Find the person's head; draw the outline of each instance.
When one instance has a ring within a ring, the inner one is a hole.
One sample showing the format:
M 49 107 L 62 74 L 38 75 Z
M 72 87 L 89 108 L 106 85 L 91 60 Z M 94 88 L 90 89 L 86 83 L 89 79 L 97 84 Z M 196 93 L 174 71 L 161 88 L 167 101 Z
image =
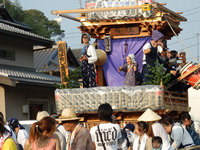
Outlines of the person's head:
M 154 30 L 152 33 L 152 40 L 157 43 L 159 44 L 162 43 L 164 36 L 162 33 L 157 30 Z
M 19 123 L 18 119 L 14 118 L 10 118 L 8 121 L 8 124 L 10 128 L 11 128 L 14 132 L 16 128 L 21 129 L 26 129 Z
M 143 121 L 139 121 L 139 123 L 138 121 L 135 127 L 135 132 L 138 136 L 142 136 L 143 134 L 147 133 L 148 129 L 148 124 L 147 123 Z
M 77 116 L 74 110 L 70 108 L 65 108 L 62 112 L 60 117 L 58 118 L 60 119 L 55 119 L 61 124 L 62 124 L 66 131 L 73 132 L 73 131 L 79 122 L 79 120 L 82 118 L 78 117 Z
M 111 116 L 112 120 L 111 122 L 115 124 L 117 123 L 117 119 L 116 116 L 113 115 Z
M 90 35 L 87 33 L 83 33 L 81 37 L 81 43 L 84 44 L 88 44 L 90 40 Z
M 4 123 L 2 122 L 0 122 L 0 138 L 2 136 L 7 132 L 9 131 L 4 127 Z
M 178 52 L 175 50 L 171 50 L 171 59 L 174 58 L 176 58 L 178 56 Z
M 47 117 L 43 117 L 40 121 L 36 122 L 31 126 L 29 140 L 30 142 L 37 141 L 39 137 L 43 137 L 47 138 L 52 136 L 56 129 L 56 121 L 52 118 L 48 116 Z
M 160 122 L 163 126 L 167 133 L 168 134 L 170 134 L 172 130 L 173 121 L 172 121 L 171 117 L 167 116 L 163 116 L 161 121 Z
M 127 64 L 130 64 L 135 63 L 135 58 L 134 54 L 129 54 L 126 58 Z
M 62 121 L 62 122 L 61 124 L 60 122 L 61 126 L 62 124 L 65 129 L 67 131 L 72 133 L 73 131 L 76 127 L 79 122 L 78 120 L 71 120 L 67 121 Z
M 124 127 L 125 130 L 129 130 L 133 132 L 134 132 L 135 126 L 133 124 L 129 123 Z
M 36 120 L 39 121 L 44 117 L 49 116 L 50 116 L 48 112 L 46 111 L 40 111 L 37 113 Z
M 171 55 L 171 51 L 167 51 L 167 58 L 171 59 L 172 53 Z
M 152 138 L 152 142 L 153 150 L 161 150 L 162 146 L 162 138 L 158 136 L 156 136 Z
M 185 112 L 181 114 L 180 118 L 184 125 L 186 126 L 190 126 L 192 122 L 190 114 L 187 112 Z
M 2 112 L 0 112 L 0 122 L 5 123 L 4 121 L 4 117 Z
M 105 121 L 112 122 L 112 118 L 113 110 L 110 104 L 106 103 L 105 104 L 101 104 L 98 109 L 98 116 L 101 121 Z

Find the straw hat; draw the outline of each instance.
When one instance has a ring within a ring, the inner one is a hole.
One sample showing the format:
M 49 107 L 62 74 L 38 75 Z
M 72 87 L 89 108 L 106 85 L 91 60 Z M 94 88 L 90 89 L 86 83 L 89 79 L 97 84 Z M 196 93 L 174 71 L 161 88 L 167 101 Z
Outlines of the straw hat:
M 146 121 L 144 122 L 153 121 L 157 121 L 163 119 L 153 111 L 150 109 L 148 109 L 136 120 L 141 121 Z
M 96 60 L 95 65 L 100 66 L 106 63 L 107 57 L 107 56 L 106 52 L 101 49 L 96 49 L 97 61 Z
M 74 110 L 70 108 L 65 108 L 62 112 L 60 117 L 58 117 L 60 118 L 55 120 L 58 121 L 60 123 L 63 121 L 80 120 L 81 118 L 82 117 L 77 117 L 77 116 Z
M 44 117 L 49 116 L 50 116 L 48 112 L 46 111 L 39 111 L 37 114 L 36 120 L 39 121 Z

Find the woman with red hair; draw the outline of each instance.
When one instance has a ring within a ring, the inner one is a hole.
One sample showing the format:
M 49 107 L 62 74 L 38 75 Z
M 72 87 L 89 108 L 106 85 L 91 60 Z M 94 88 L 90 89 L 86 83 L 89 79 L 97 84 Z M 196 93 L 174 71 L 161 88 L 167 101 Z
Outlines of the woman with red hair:
M 56 129 L 56 122 L 53 118 L 49 117 L 44 117 L 39 121 L 34 123 L 31 128 L 29 138 L 26 142 L 25 145 L 24 150 L 61 150 L 59 141 L 58 137 L 54 136 L 53 135 Z

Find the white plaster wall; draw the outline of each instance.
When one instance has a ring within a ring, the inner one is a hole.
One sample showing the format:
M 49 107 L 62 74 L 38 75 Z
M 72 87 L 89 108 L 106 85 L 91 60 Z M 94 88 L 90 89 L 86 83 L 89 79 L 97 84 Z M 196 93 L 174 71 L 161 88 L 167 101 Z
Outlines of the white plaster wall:
M 5 65 L 15 66 L 19 67 L 30 68 L 34 68 L 33 53 L 33 47 L 30 41 L 19 39 L 21 38 L 16 38 L 14 39 L 10 37 L 5 36 L 3 37 L 0 36 L 0 42 L 1 40 L 0 48 L 1 50 L 14 51 L 15 51 L 15 61 L 11 60 L 0 59 L 0 64 Z
M 193 120 L 198 121 L 200 122 L 200 90 L 196 90 L 192 88 L 189 88 L 188 92 L 189 96 L 188 94 L 189 102 L 189 107 L 191 107 L 191 109 L 190 114 Z
M 50 110 L 50 108 L 48 108 L 50 114 L 54 112 L 55 112 L 55 105 L 54 90 L 45 88 L 46 89 L 41 88 L 23 87 L 5 87 L 6 103 L 6 119 L 8 119 L 12 117 L 18 118 L 20 120 L 25 120 L 29 119 L 29 115 L 27 114 L 22 113 L 22 105 L 27 105 L 29 99 L 35 100 L 42 99 L 48 100 L 49 106 L 52 105 L 54 106 L 53 110 Z

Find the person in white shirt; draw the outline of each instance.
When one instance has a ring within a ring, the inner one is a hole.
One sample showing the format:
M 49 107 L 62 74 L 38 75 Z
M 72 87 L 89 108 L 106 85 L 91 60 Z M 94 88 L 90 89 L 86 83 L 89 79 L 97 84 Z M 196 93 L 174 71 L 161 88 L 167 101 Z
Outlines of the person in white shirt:
M 152 130 L 153 132 L 153 136 L 158 136 L 162 138 L 163 143 L 162 150 L 168 150 L 170 146 L 170 142 L 169 141 L 168 136 L 164 128 L 163 127 L 158 121 L 161 120 L 161 117 L 155 113 L 155 112 L 150 109 L 147 109 L 138 119 L 138 121 L 144 121 L 148 123 L 150 130 L 148 131 Z
M 121 137 L 121 130 L 119 125 L 111 123 L 112 121 L 112 116 L 113 110 L 110 104 L 106 103 L 105 104 L 101 104 L 98 109 L 98 116 L 100 120 L 100 124 L 97 126 L 92 127 L 90 130 L 91 138 L 92 138 L 93 146 L 95 150 L 117 150 L 118 148 L 118 141 Z
M 147 123 L 143 121 L 140 121 L 136 123 L 135 133 L 137 134 L 137 138 L 134 141 L 133 146 L 133 150 L 152 150 L 152 137 L 151 137 L 147 134 L 148 130 L 148 125 Z
M 163 45 L 162 41 L 164 37 L 164 35 L 160 32 L 158 30 L 154 30 L 152 33 L 152 40 L 148 43 L 145 44 L 143 48 L 143 71 L 142 71 L 144 78 L 145 83 L 148 79 L 147 75 L 150 74 L 151 74 L 150 68 L 155 67 L 155 63 L 157 59 L 158 61 L 158 53 L 161 53 L 163 50 L 164 45 Z
M 19 122 L 16 118 L 12 118 L 8 120 L 8 124 L 10 128 L 11 127 L 12 130 L 15 131 L 16 134 L 18 147 L 22 148 L 20 149 L 24 148 L 25 143 L 26 141 L 29 137 L 29 135 L 25 129 Z
M 161 121 L 161 123 L 168 134 L 169 136 L 171 145 L 170 150 L 173 150 L 181 148 L 190 147 L 194 146 L 195 145 L 190 135 L 187 130 L 182 127 L 181 124 L 177 123 L 173 123 L 171 118 L 168 116 L 164 116 Z
M 97 61 L 97 57 L 95 48 L 89 43 L 90 39 L 90 35 L 87 33 L 83 33 L 81 39 L 81 41 L 84 46 L 81 52 L 81 56 L 79 60 L 81 62 L 82 62 L 81 66 L 82 78 L 83 82 L 83 86 L 84 88 L 95 87 L 97 86 L 96 79 L 96 75 L 94 63 Z
M 124 127 L 125 132 L 126 130 L 128 140 L 129 142 L 129 147 L 132 148 L 133 146 L 134 141 L 137 137 L 137 136 L 134 132 L 135 126 L 133 124 L 129 123 Z

